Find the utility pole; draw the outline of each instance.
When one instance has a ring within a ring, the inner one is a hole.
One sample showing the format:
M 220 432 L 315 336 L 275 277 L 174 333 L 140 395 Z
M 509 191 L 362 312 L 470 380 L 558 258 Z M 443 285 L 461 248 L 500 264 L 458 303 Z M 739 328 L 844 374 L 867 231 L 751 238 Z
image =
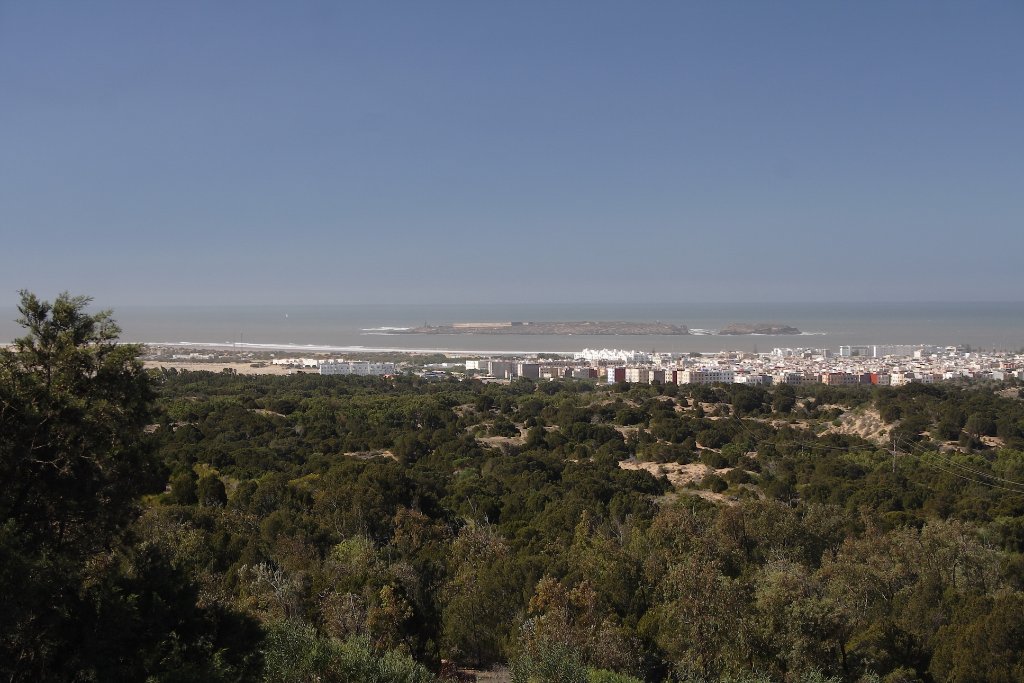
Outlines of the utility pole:
M 891 443 L 892 467 L 892 471 L 895 475 L 896 467 L 896 459 L 897 453 L 895 437 L 893 437 Z

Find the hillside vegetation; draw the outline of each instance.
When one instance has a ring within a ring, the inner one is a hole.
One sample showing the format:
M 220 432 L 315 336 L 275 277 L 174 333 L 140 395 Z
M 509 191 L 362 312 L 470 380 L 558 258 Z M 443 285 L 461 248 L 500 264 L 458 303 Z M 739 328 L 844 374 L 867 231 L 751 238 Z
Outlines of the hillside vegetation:
M 999 386 L 912 385 L 898 389 L 593 385 L 575 381 L 487 385 L 474 381 L 141 371 L 134 347 L 115 346 L 104 322 L 82 314 L 83 301 L 65 299 L 60 314 L 28 299 L 29 336 L 0 365 L 4 524 L 0 538 L 0 671 L 11 680 L 95 680 L 430 681 L 461 668 L 508 667 L 513 681 L 1014 681 L 1024 677 L 1024 403 Z

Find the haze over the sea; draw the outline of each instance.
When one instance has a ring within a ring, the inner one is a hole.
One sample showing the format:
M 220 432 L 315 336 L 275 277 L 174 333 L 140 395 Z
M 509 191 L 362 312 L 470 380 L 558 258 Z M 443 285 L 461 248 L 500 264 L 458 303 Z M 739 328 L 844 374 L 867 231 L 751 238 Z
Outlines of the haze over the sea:
M 894 344 L 969 345 L 976 349 L 1018 350 L 1024 347 L 1024 303 L 929 303 L 856 304 L 852 303 L 712 304 L 539 304 L 499 305 L 167 306 L 125 306 L 114 311 L 125 340 L 141 342 L 243 343 L 300 346 L 362 347 L 368 349 L 423 349 L 490 352 L 573 352 L 588 348 L 620 348 L 674 352 L 734 350 L 767 352 L 776 347 L 830 348 L 834 351 L 842 344 Z M 658 321 L 690 326 L 693 336 L 575 335 L 446 335 L 396 334 L 388 328 L 467 321 L 497 321 L 616 320 L 644 322 Z M 732 323 L 765 322 L 792 324 L 804 334 L 771 336 L 717 336 L 712 333 Z M 8 341 L 21 333 L 13 321 L 16 311 L 0 308 L 0 340 Z

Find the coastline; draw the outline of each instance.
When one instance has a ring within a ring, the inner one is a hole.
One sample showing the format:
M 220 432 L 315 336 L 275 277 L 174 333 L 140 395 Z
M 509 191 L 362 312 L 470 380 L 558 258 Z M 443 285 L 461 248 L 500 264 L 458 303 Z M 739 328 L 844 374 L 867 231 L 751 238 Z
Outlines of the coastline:
M 194 350 L 232 350 L 265 352 L 286 351 L 298 353 L 338 354 L 345 353 L 394 353 L 414 355 L 441 354 L 453 357 L 467 356 L 506 355 L 535 356 L 539 355 L 552 356 L 571 356 L 578 351 L 516 350 L 422 348 L 392 347 L 376 347 L 356 345 L 343 346 L 308 344 L 286 344 L 241 342 L 237 343 L 221 342 L 184 342 L 139 342 L 144 346 L 158 348 L 176 348 Z
M 350 353 L 376 352 L 395 353 L 568 353 L 585 348 L 633 348 L 663 352 L 769 351 L 773 347 L 822 347 L 835 349 L 844 344 L 958 344 L 986 350 L 1017 350 L 1024 346 L 1024 303 L 997 302 L 976 304 L 706 304 L 668 305 L 640 304 L 621 305 L 441 306 L 402 305 L 382 306 L 114 306 L 114 316 L 122 330 L 121 339 L 127 342 L 176 344 L 187 340 L 194 346 L 239 342 L 263 342 L 297 354 L 303 348 Z M 442 320 L 497 320 L 659 320 L 688 325 L 690 335 L 631 336 L 623 335 L 510 336 L 465 334 L 447 335 L 402 334 L 396 328 Z M 715 334 L 735 320 L 783 320 L 801 330 L 802 335 L 778 336 L 756 334 L 727 336 Z M 11 306 L 0 318 L 0 341 L 10 342 L 24 333 L 16 321 L 18 312 Z

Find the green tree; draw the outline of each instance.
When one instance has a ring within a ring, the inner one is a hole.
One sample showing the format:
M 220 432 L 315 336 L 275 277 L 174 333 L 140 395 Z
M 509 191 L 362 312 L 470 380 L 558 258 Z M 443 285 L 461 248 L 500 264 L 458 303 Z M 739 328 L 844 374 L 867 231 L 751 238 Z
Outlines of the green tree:
M 214 474 L 209 474 L 199 479 L 197 487 L 197 493 L 199 502 L 205 506 L 224 506 L 227 502 L 227 497 L 225 487 L 221 479 Z
M 170 480 L 171 491 L 170 498 L 173 502 L 182 505 L 190 505 L 198 502 L 197 483 L 197 476 L 191 469 L 187 469 L 172 476 Z
M 999 595 L 994 598 L 972 598 L 960 609 L 950 624 L 942 627 L 938 635 L 938 645 L 931 663 L 932 672 L 940 679 L 957 683 L 971 681 L 1001 682 L 1018 681 L 1024 679 L 1024 595 L 1015 592 Z
M 13 349 L 0 350 L 0 430 L 4 435 L 0 479 L 8 484 L 0 489 L 0 512 L 17 536 L 40 551 L 51 551 L 79 558 L 101 549 L 133 518 L 136 496 L 161 484 L 155 464 L 142 445 L 142 429 L 150 418 L 151 385 L 137 358 L 140 347 L 115 343 L 119 330 L 107 311 L 91 315 L 84 310 L 90 299 L 62 294 L 52 305 L 22 291 L 19 322 L 29 333 L 15 341 Z
M 367 639 L 354 637 L 344 641 L 322 637 L 311 626 L 289 622 L 277 622 L 272 625 L 263 652 L 265 660 L 263 683 L 304 683 L 310 681 L 329 683 L 430 683 L 436 679 L 426 668 L 418 664 L 407 655 L 395 650 L 375 650 Z
M 995 436 L 996 432 L 996 423 L 987 415 L 975 413 L 969 416 L 963 430 L 976 437 L 985 436 Z
M 62 294 L 51 304 L 22 291 L 19 322 L 28 332 L 0 354 L 0 560 L 0 676 L 9 680 L 172 680 L 178 671 L 215 681 L 246 669 L 245 659 L 223 654 L 227 632 L 245 631 L 247 622 L 234 629 L 216 611 L 197 609 L 195 590 L 160 554 L 132 544 L 128 534 L 141 493 L 163 489 L 165 478 L 143 441 L 143 428 L 151 418 L 152 386 L 138 359 L 139 346 L 116 344 L 119 330 L 108 312 L 87 313 L 88 298 Z M 249 630 L 249 648 L 260 639 Z
M 443 638 L 448 655 L 457 660 L 467 660 L 478 666 L 500 661 L 502 642 L 511 632 L 514 611 L 518 605 L 511 564 L 510 551 L 506 543 L 491 526 L 470 524 L 463 529 L 452 544 L 450 578 L 444 590 L 443 627 Z
M 695 678 L 712 679 L 720 675 L 740 644 L 738 636 L 741 601 L 733 581 L 722 573 L 720 564 L 713 559 L 694 554 L 671 565 L 662 580 L 650 616 L 653 620 L 655 639 L 668 656 L 679 678 Z

